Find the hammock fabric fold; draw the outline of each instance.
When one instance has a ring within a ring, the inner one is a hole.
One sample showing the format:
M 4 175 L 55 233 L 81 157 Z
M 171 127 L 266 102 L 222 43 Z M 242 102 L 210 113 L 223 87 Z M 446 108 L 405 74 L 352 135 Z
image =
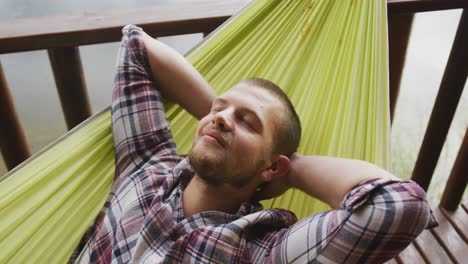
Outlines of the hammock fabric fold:
M 307 154 L 329 155 L 367 160 L 385 168 L 389 167 L 389 132 L 386 0 L 359 0 L 351 1 L 329 0 L 257 0 L 235 17 L 226 23 L 187 56 L 190 61 L 220 94 L 242 79 L 249 77 L 262 77 L 275 82 L 289 95 L 301 119 L 303 130 L 300 152 Z M 2 178 L 0 184 L 0 263 L 63 263 L 67 261 L 86 229 L 90 226 L 104 204 L 112 184 L 114 172 L 114 161 L 109 110 L 95 116 Z M 180 153 L 187 153 L 191 145 L 197 121 L 178 106 L 168 103 L 165 108 Z M 292 210 L 301 218 L 327 208 L 324 204 L 307 196 L 298 190 L 291 190 L 280 197 L 264 202 L 265 208 L 280 207 Z

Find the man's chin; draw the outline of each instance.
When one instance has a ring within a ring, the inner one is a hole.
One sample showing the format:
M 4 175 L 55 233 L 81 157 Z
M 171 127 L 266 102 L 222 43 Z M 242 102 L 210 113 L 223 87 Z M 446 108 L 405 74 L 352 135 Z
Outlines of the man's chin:
M 193 149 L 189 152 L 189 160 L 191 165 L 194 169 L 197 174 L 212 173 L 221 169 L 225 163 L 222 157 L 223 155 L 219 153 L 210 152 L 206 151 L 202 151 L 202 150 L 197 148 Z
M 189 161 L 196 174 L 205 182 L 210 185 L 215 186 L 221 186 L 223 185 L 232 187 L 238 189 L 242 188 L 252 180 L 252 177 L 243 178 L 241 177 L 233 177 L 233 168 L 229 169 L 227 166 L 226 160 L 223 159 L 224 155 L 218 153 L 210 152 L 201 152 L 197 151 L 202 149 L 195 148 L 190 151 L 189 156 Z M 251 175 L 249 172 L 247 175 Z
M 204 140 L 200 140 L 194 145 L 189 153 L 189 156 L 192 156 L 197 159 L 202 160 L 207 160 L 207 162 L 215 162 L 213 163 L 221 162 L 222 157 L 224 157 L 224 153 L 223 148 L 217 145 L 210 142 L 205 142 Z

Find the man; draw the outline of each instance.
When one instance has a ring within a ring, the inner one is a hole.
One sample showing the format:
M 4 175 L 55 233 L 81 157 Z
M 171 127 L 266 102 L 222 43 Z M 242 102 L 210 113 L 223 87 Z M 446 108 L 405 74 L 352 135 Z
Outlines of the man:
M 97 221 L 95 232 L 81 254 L 79 262 L 106 263 L 305 263 L 311 262 L 342 263 L 377 263 L 390 259 L 403 249 L 425 228 L 432 223 L 430 209 L 422 189 L 410 181 L 401 181 L 382 169 L 363 161 L 317 156 L 303 156 L 296 152 L 301 135 L 299 119 L 288 98 L 272 82 L 253 78 L 242 81 L 224 94 L 217 97 L 207 82 L 184 58 L 168 47 L 148 36 L 139 27 L 127 26 L 123 29 L 123 38 L 120 51 L 113 95 L 112 116 L 116 161 L 116 180 L 106 206 L 107 210 Z M 162 97 L 177 102 L 200 120 L 189 157 L 181 158 L 178 154 L 164 115 Z M 261 210 L 258 200 L 277 196 L 292 186 L 329 204 L 334 210 L 313 215 L 298 222 L 293 213 L 282 209 Z

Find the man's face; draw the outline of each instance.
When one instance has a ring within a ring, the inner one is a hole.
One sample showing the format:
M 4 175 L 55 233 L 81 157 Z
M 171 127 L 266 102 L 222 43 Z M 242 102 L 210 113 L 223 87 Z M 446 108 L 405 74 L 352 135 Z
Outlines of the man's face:
M 190 162 L 200 178 L 211 184 L 218 185 L 225 184 L 239 188 L 248 183 L 269 166 L 272 155 L 273 138 L 275 127 L 275 122 L 281 113 L 281 106 L 278 99 L 263 89 L 244 83 L 239 83 L 227 92 L 216 99 L 213 103 L 211 112 L 199 122 L 192 149 L 189 154 Z

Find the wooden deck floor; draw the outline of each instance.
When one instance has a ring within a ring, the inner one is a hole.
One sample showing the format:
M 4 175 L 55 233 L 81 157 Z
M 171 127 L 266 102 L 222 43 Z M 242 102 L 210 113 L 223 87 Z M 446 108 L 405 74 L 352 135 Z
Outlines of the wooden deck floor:
M 394 259 L 386 263 L 403 263 L 408 264 L 431 263 L 439 263 L 443 264 L 454 263 L 468 263 L 468 201 L 466 201 L 453 212 L 440 208 L 434 209 L 434 214 L 437 219 L 439 226 L 431 230 L 425 230 L 416 240 Z

